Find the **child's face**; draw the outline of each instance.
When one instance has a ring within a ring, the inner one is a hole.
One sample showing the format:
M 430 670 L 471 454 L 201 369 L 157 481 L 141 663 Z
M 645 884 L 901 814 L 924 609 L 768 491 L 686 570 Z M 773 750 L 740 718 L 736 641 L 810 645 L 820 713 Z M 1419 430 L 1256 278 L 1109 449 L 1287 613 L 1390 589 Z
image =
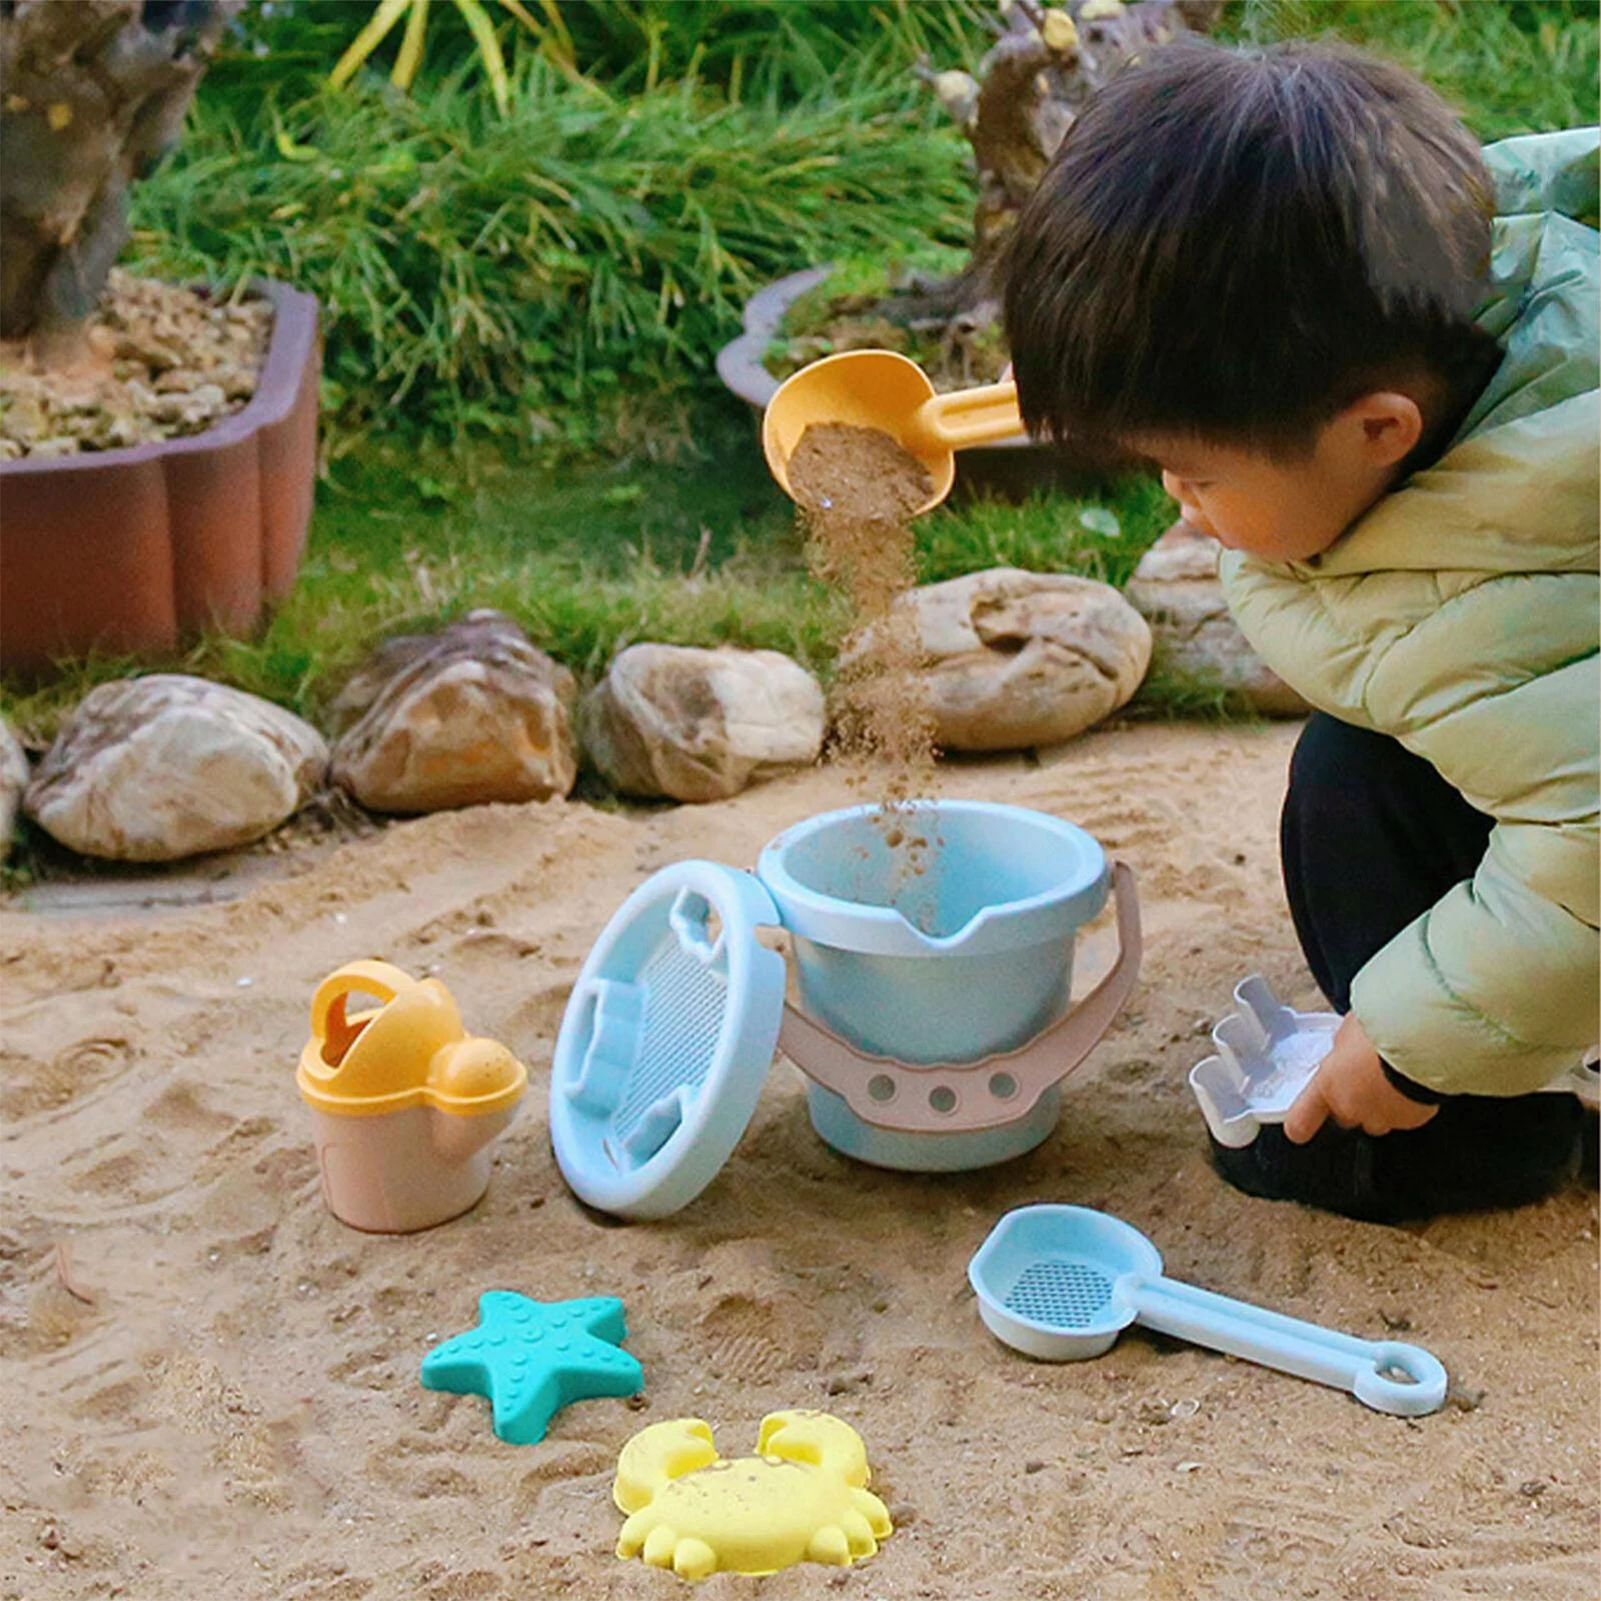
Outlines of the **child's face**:
M 1161 466 L 1164 488 L 1178 501 L 1184 521 L 1227 546 L 1276 562 L 1304 561 L 1326 550 L 1391 486 L 1396 468 L 1422 435 L 1421 411 L 1409 397 L 1375 393 L 1356 403 L 1320 430 L 1310 450 L 1295 460 L 1278 459 L 1258 450 L 1208 444 L 1180 437 L 1143 437 L 1130 443 Z

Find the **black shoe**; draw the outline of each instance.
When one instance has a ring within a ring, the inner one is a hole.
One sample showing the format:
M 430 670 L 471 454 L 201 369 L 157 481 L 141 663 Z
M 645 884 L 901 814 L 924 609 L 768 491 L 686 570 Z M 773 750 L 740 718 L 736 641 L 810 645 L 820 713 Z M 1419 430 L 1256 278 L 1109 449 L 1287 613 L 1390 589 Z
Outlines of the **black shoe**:
M 1250 1146 L 1232 1150 L 1212 1142 L 1212 1162 L 1224 1180 L 1248 1195 L 1273 1199 L 1289 1199 L 1364 1221 L 1398 1223 L 1454 1212 L 1515 1207 L 1538 1201 L 1568 1185 L 1580 1170 L 1583 1153 L 1594 1143 L 1595 1121 L 1572 1095 L 1540 1094 L 1511 1098 L 1457 1097 L 1443 1103 L 1437 1115 L 1421 1128 L 1377 1137 L 1327 1124 L 1306 1145 L 1294 1146 L 1277 1126 L 1264 1127 Z

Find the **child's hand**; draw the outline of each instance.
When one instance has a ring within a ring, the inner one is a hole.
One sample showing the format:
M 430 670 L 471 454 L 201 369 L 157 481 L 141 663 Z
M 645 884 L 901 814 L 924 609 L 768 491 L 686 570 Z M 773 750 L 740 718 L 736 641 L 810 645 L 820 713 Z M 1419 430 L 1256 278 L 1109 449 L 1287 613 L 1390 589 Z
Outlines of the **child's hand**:
M 1392 1085 L 1384 1074 L 1381 1060 L 1355 1015 L 1348 1013 L 1337 1031 L 1329 1053 L 1290 1109 L 1283 1126 L 1286 1137 L 1297 1145 L 1309 1141 L 1331 1116 L 1342 1127 L 1359 1128 L 1371 1135 L 1418 1128 L 1435 1116 L 1438 1107 L 1413 1100 Z

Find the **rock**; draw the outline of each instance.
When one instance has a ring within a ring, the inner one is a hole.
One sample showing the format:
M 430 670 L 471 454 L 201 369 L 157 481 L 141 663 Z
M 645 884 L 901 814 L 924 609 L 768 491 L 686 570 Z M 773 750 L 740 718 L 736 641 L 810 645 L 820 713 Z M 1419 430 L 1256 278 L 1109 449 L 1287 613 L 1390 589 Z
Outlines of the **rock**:
M 1080 577 L 998 568 L 913 590 L 895 604 L 915 608 L 920 643 L 928 663 L 924 677 L 939 748 L 956 752 L 1023 749 L 1065 742 L 1127 702 L 1138 688 L 1149 662 L 1151 643 L 1149 626 L 1113 587 Z
M 65 846 L 86 855 L 128 861 L 166 861 L 247 844 L 273 831 L 323 786 L 329 753 L 320 733 L 289 712 L 254 695 L 186 675 L 158 674 L 98 686 L 79 703 L 37 770 L 24 798 L 27 815 Z
M 1304 717 L 1311 707 L 1258 657 L 1230 615 L 1217 573 L 1221 548 L 1216 541 L 1181 522 L 1175 524 L 1144 554 L 1127 587 L 1127 597 L 1151 625 L 1160 662 L 1165 669 L 1227 689 L 1260 716 Z
M 7 723 L 0 718 L 0 863 L 6 859 L 14 836 L 16 820 L 29 777 L 29 765 L 25 751 Z
M 701 803 L 733 796 L 751 783 L 818 760 L 825 729 L 824 697 L 816 678 L 788 657 L 772 651 L 711 650 L 643 643 L 620 652 L 601 683 L 585 698 L 581 713 L 581 735 L 587 757 L 612 786 L 626 794 Z
M 435 635 L 398 637 L 381 645 L 347 683 L 331 711 L 338 737 L 333 754 L 333 779 L 363 806 L 382 812 L 419 813 L 492 802 L 530 802 L 568 794 L 576 778 L 577 762 L 571 728 L 577 688 L 572 674 L 535 647 L 516 624 L 499 612 L 479 609 Z
M 826 1391 L 829 1396 L 856 1394 L 865 1387 L 872 1385 L 873 1375 L 869 1368 L 834 1372 L 826 1381 Z

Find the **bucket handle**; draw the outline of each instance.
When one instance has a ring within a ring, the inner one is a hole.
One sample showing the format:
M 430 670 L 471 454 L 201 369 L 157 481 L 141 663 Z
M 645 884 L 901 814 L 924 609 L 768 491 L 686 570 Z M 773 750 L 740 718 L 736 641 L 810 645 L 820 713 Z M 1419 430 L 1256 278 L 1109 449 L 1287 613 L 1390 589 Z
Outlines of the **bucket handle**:
M 778 1047 L 811 1080 L 845 1100 L 856 1117 L 876 1127 L 914 1133 L 974 1132 L 1023 1118 L 1046 1092 L 1076 1069 L 1109 1029 L 1136 982 L 1142 954 L 1142 935 L 1133 869 L 1119 860 L 1111 865 L 1111 887 L 1115 904 L 1119 949 L 1112 969 L 1080 1003 L 1017 1050 L 969 1063 L 921 1065 L 864 1053 L 787 1002 Z

